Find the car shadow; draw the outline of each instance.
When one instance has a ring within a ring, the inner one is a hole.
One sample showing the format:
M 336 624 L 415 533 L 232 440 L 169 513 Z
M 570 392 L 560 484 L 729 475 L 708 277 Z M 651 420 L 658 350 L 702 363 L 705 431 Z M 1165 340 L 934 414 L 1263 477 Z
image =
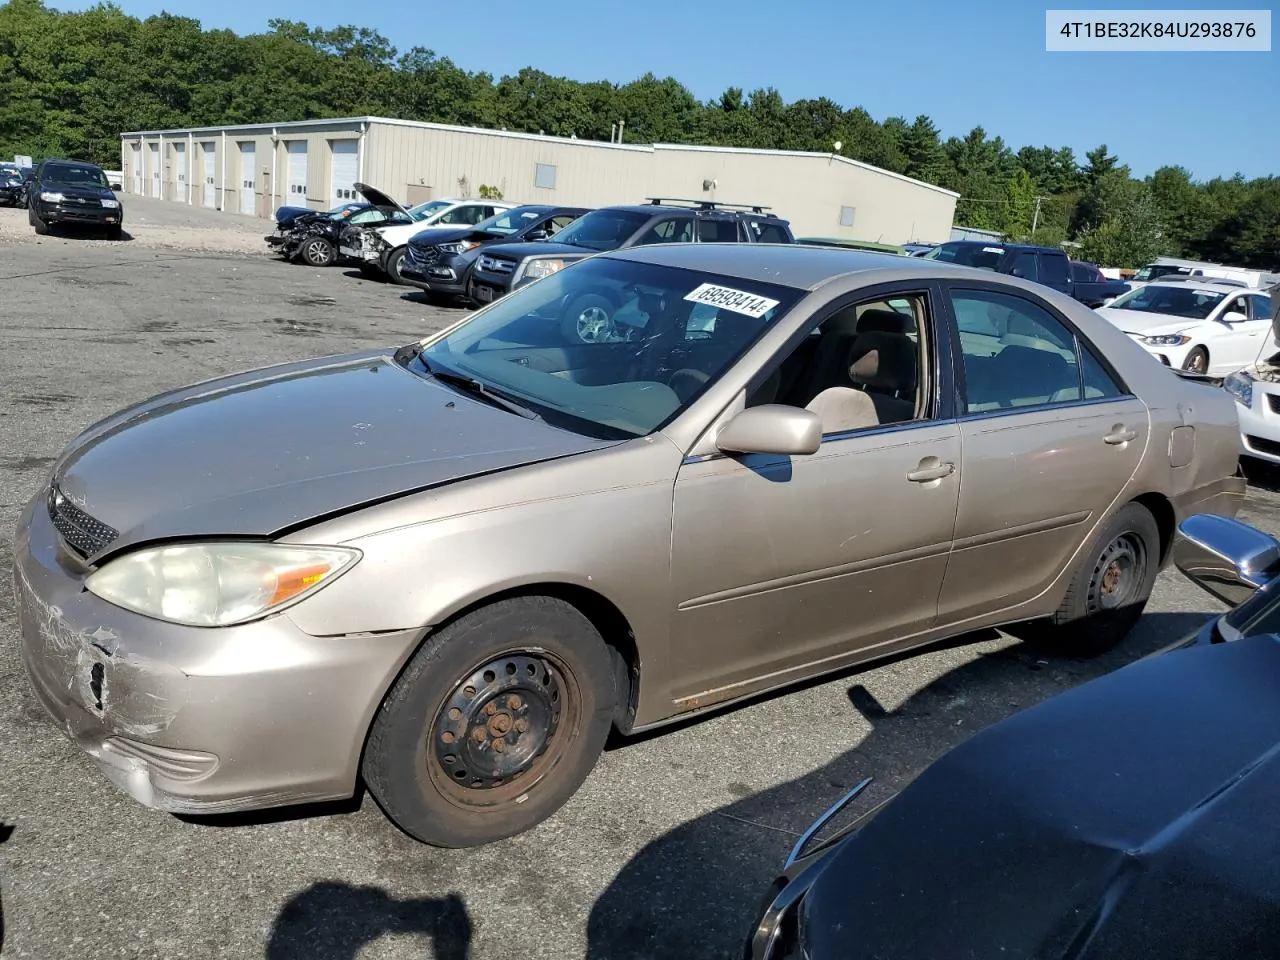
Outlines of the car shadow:
M 0 822 L 0 844 L 5 843 L 11 836 L 15 828 L 11 825 Z M 0 899 L 0 951 L 3 950 L 5 935 L 5 931 L 3 905 L 2 899 Z
M 370 275 L 363 272 L 357 268 L 343 270 L 343 276 L 372 283 L 381 284 L 386 284 L 387 282 L 383 277 L 375 275 Z
M 317 882 L 289 900 L 276 917 L 266 949 L 265 960 L 357 960 L 366 946 L 386 935 L 410 935 L 427 942 L 431 950 L 422 954 L 440 960 L 468 960 L 474 927 L 462 898 L 455 893 L 442 898 L 396 899 L 378 886 L 356 886 L 341 882 Z
M 840 821 L 866 811 L 898 792 L 938 756 L 982 729 L 1034 703 L 1138 659 L 1198 630 L 1212 613 L 1156 613 L 1145 616 L 1123 644 L 1106 654 L 1088 659 L 1055 656 L 1038 644 L 1022 642 L 986 653 L 928 684 L 895 708 L 886 708 L 857 678 L 848 688 L 848 712 L 822 717 L 818 735 L 832 739 L 857 720 L 873 728 L 854 748 L 798 779 L 756 791 L 741 783 L 726 784 L 726 796 L 738 798 L 663 835 L 634 856 L 592 906 L 587 925 L 587 960 L 650 960 L 657 957 L 740 958 L 752 922 L 785 856 L 805 828 L 851 787 L 870 775 L 874 782 Z M 801 750 L 814 731 L 779 731 Z

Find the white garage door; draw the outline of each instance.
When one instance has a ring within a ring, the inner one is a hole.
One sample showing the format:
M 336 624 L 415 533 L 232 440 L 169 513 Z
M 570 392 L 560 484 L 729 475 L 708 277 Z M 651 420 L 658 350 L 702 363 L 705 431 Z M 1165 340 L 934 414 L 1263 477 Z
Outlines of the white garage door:
M 187 176 L 188 170 L 185 144 L 181 143 L 173 143 L 176 188 L 175 190 L 174 199 L 185 202 L 189 200 L 187 184 L 188 180 Z
M 161 169 L 159 143 L 148 144 L 149 160 L 149 171 L 150 197 L 161 197 Z
M 206 142 L 202 144 L 203 156 L 203 205 L 212 208 L 216 206 L 216 142 Z
M 331 176 L 333 188 L 332 207 L 356 199 L 354 184 L 358 176 L 358 142 L 354 140 L 338 140 L 332 142 L 332 157 Z
M 288 205 L 304 206 L 307 194 L 307 143 L 303 141 L 291 141 L 287 142 L 288 160 Z
M 130 144 L 130 163 L 132 178 L 132 192 L 136 195 L 141 195 L 143 192 L 143 183 L 142 152 L 140 144 Z
M 251 141 L 239 142 L 241 173 L 241 182 L 239 212 L 245 214 L 256 215 L 255 180 L 255 143 Z

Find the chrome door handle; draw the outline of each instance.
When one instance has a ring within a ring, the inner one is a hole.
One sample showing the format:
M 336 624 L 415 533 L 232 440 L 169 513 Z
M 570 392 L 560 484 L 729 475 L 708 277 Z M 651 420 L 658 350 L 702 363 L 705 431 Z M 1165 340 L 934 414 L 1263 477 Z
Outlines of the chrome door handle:
M 1110 445 L 1119 445 L 1135 439 L 1138 431 L 1125 428 L 1122 425 L 1118 424 L 1112 427 L 1112 432 L 1103 437 L 1104 442 Z
M 906 474 L 906 478 L 912 482 L 923 483 L 941 479 L 954 473 L 955 469 L 955 464 L 951 462 L 943 462 L 929 467 L 922 466 Z

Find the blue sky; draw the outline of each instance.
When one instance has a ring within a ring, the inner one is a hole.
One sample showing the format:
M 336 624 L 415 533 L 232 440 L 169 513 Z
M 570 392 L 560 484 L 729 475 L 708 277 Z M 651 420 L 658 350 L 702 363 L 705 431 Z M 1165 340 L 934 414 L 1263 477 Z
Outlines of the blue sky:
M 1165 163 L 1184 165 L 1198 180 L 1241 173 L 1248 177 L 1280 174 L 1280 43 L 1264 53 L 1050 53 L 1045 51 L 1045 8 L 1072 8 L 1072 4 L 1000 0 L 989 2 L 794 0 L 790 3 L 732 0 L 523 0 L 501 4 L 346 2 L 335 0 L 223 0 L 116 0 L 125 11 L 143 17 L 161 11 L 198 17 L 205 25 L 246 33 L 264 31 L 269 15 L 324 26 L 352 23 L 376 28 L 402 50 L 421 44 L 467 68 L 501 75 L 528 66 L 580 80 L 630 81 L 648 71 L 677 78 L 705 101 L 729 87 L 776 87 L 787 101 L 824 95 L 847 107 L 861 104 L 874 118 L 928 114 L 946 136 L 962 135 L 978 124 L 1010 145 L 1070 145 L 1079 155 L 1103 142 L 1140 176 Z M 53 7 L 76 10 L 91 3 L 49 0 Z M 1095 2 L 1088 9 L 1123 9 L 1138 5 Z M 1196 9 L 1249 7 L 1200 1 Z

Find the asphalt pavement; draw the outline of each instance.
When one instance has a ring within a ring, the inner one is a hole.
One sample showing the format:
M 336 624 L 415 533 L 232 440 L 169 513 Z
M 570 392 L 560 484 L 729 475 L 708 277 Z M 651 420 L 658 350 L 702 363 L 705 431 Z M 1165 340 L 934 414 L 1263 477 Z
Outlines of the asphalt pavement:
M 1220 606 L 1172 570 L 1162 574 L 1144 620 L 1123 647 L 1097 660 L 1065 659 L 993 632 L 802 688 L 657 735 L 612 744 L 581 791 L 550 821 L 513 840 L 470 851 L 441 851 L 416 844 L 391 825 L 368 796 L 340 805 L 220 819 L 184 819 L 143 808 L 114 790 L 49 722 L 31 697 L 17 652 L 18 637 L 7 573 L 0 591 L 0 825 L 0 862 L 5 958 L 234 958 L 238 960 L 375 960 L 489 958 L 622 960 L 735 957 L 762 892 L 799 832 L 850 785 L 874 775 L 866 806 L 900 788 L 947 748 L 1022 707 L 1105 672 L 1189 633 Z M 42 240 L 11 229 L 0 245 L 0 569 L 9 570 L 12 525 L 55 454 L 81 429 L 110 412 L 167 388 L 273 362 L 409 341 L 457 319 L 460 311 L 429 306 L 410 290 L 372 282 L 343 267 L 316 270 L 259 256 L 217 256 L 118 243 Z M 1280 500 L 1266 475 L 1251 491 L 1244 519 L 1280 533 Z M 6 227 L 24 212 L 0 209 Z

